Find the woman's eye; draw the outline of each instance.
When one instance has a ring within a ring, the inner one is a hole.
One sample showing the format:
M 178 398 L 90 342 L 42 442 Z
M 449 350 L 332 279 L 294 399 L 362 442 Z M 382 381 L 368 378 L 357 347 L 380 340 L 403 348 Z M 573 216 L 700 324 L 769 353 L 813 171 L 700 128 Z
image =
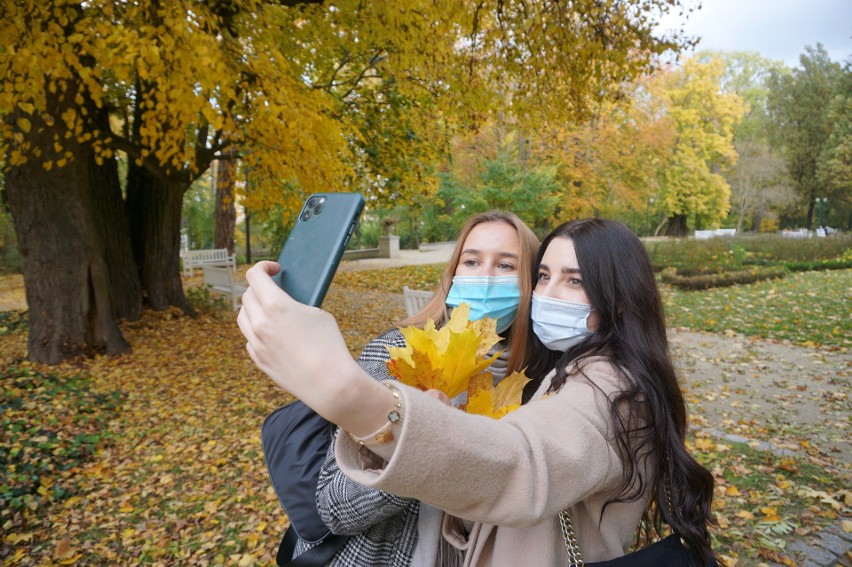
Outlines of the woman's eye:
M 572 287 L 582 287 L 582 280 L 579 279 L 574 277 L 570 277 L 567 281 Z
M 467 259 L 462 262 L 466 267 L 475 267 L 479 264 L 478 263 L 475 259 Z
M 508 263 L 500 263 L 497 268 L 503 271 L 513 271 L 517 268 L 513 265 Z
M 549 278 L 548 274 L 544 273 L 540 273 L 538 274 L 537 275 L 537 281 L 541 282 L 543 281 L 547 281 Z

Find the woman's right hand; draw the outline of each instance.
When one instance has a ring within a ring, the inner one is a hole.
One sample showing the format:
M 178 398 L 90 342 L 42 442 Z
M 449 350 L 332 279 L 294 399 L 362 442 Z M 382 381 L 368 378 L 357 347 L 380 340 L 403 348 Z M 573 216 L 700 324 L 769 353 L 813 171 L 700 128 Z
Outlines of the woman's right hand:
M 451 401 L 449 397 L 443 392 L 439 390 L 435 389 L 430 389 L 426 391 L 425 390 L 425 394 L 431 397 L 438 399 L 446 405 L 451 405 Z
M 280 268 L 276 262 L 261 261 L 249 269 L 246 275 L 249 287 L 242 297 L 242 308 L 236 321 L 247 341 L 246 348 L 253 362 L 277 384 L 304 402 L 326 418 L 356 435 L 366 435 L 380 428 L 394 402 L 390 392 L 370 378 L 357 364 L 350 354 L 333 316 L 323 310 L 298 303 L 278 287 L 271 278 Z

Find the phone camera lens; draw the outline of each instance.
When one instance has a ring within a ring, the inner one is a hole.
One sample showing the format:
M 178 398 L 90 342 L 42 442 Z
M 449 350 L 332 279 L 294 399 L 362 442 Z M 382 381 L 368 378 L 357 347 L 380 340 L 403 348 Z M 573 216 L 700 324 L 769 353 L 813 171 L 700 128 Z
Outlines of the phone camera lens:
M 306 209 L 307 210 L 304 210 L 301 216 L 301 220 L 303 221 L 307 221 L 311 218 L 312 214 L 311 211 Z
M 317 198 L 315 197 L 310 197 L 307 202 L 307 206 L 308 208 L 312 208 L 316 205 L 317 201 Z
M 314 207 L 314 215 L 319 215 L 321 212 L 323 208 L 323 204 L 321 202 Z

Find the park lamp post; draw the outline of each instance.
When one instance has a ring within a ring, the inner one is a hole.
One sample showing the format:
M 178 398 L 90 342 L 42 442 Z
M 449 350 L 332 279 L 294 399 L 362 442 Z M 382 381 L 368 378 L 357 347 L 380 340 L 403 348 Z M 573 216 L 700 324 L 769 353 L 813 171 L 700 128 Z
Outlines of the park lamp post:
M 823 221 L 824 209 L 827 203 L 827 197 L 816 197 L 815 202 L 818 208 L 818 227 L 823 227 Z
M 646 225 L 648 228 L 648 234 L 652 236 L 653 235 L 652 226 L 650 222 L 650 207 L 655 203 L 655 198 L 653 197 L 649 197 L 646 208 Z

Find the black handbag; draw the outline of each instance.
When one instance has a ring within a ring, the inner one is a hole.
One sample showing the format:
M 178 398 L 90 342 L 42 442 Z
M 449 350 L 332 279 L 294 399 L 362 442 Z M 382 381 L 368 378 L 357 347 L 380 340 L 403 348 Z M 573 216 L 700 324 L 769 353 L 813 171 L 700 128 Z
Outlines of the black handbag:
M 333 534 L 320 518 L 316 505 L 316 494 L 319 474 L 329 448 L 334 426 L 303 403 L 297 401 L 276 410 L 265 419 L 261 429 L 261 442 L 269 476 L 279 501 L 287 514 L 290 524 L 283 537 L 277 553 L 276 562 L 279 566 L 296 567 L 321 567 L 349 540 L 347 536 Z M 292 559 L 299 538 L 313 545 L 309 550 Z
M 647 547 L 614 559 L 600 562 L 588 563 L 584 562 L 575 536 L 570 516 L 566 509 L 559 514 L 560 523 L 569 558 L 568 567 L 688 567 L 692 565 L 689 552 L 678 535 L 673 534 Z

